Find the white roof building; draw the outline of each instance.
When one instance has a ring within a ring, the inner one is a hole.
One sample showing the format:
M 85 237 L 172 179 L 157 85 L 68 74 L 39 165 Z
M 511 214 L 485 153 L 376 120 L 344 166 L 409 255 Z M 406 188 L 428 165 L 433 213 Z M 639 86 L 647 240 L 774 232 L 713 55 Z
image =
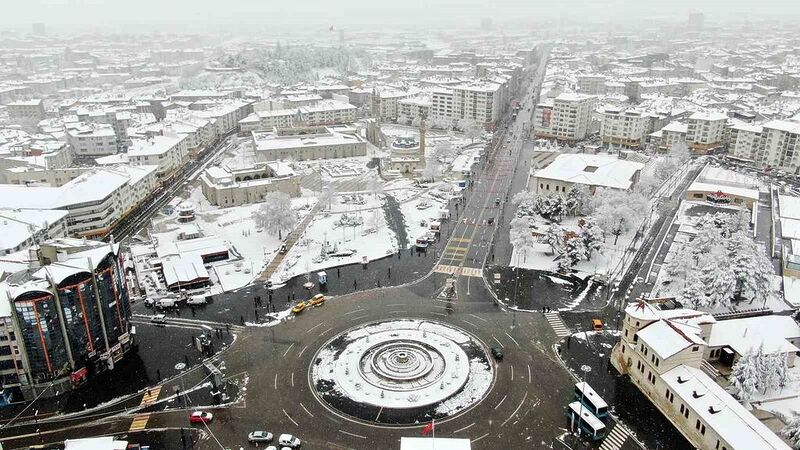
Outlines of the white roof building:
M 529 180 L 528 189 L 533 192 L 561 192 L 565 193 L 575 184 L 586 185 L 593 189 L 599 187 L 629 190 L 638 182 L 641 170 L 644 168 L 644 164 L 627 160 L 623 160 L 611 155 L 569 154 L 562 154 L 546 167 L 532 173 Z

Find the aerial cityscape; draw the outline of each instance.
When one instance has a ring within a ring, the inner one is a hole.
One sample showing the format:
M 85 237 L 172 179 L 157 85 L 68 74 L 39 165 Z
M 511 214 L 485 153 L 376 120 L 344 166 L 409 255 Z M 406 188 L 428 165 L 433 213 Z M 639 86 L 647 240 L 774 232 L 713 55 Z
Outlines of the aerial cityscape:
M 800 450 L 800 8 L 787 0 L 639 3 L 631 0 L 538 2 L 307 0 L 281 5 L 251 0 L 229 1 L 10 0 L 0 16 L 0 449 L 116 450 L 345 449 L 391 450 L 549 449 L 562 450 Z

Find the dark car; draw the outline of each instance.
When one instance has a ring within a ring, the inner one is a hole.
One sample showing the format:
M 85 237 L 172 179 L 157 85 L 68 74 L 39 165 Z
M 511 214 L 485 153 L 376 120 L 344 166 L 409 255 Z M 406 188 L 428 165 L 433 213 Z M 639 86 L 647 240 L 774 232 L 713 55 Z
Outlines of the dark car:
M 502 350 L 501 349 L 496 347 L 492 347 L 491 350 L 492 356 L 498 361 L 502 361 L 504 355 Z

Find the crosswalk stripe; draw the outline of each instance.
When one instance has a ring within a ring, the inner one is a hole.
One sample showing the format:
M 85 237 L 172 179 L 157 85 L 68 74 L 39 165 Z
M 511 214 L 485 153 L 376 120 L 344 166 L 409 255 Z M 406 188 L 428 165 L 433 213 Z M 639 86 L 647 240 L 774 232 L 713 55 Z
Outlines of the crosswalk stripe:
M 570 331 L 562 321 L 558 312 L 549 312 L 545 314 L 546 319 L 555 333 L 558 338 L 562 338 L 571 335 Z
M 450 240 L 454 242 L 468 243 L 472 242 L 470 238 L 464 238 L 454 237 L 450 239 Z
M 150 416 L 150 412 L 145 414 L 141 414 L 134 416 L 134 417 L 130 426 L 129 431 L 141 430 L 145 428 Z
M 161 390 L 163 386 L 157 386 L 149 391 L 149 396 L 147 392 L 144 394 L 140 404 L 140 406 L 145 406 L 149 405 L 153 403 L 157 400 Z
M 611 431 L 607 436 L 601 445 L 600 450 L 619 450 L 624 445 L 628 438 L 629 434 L 626 429 L 622 425 L 618 423 Z

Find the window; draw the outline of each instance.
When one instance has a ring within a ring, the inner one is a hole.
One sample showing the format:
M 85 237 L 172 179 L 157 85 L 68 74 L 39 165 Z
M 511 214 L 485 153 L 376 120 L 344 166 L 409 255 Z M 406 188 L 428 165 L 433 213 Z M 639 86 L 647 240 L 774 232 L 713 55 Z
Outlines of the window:
M 692 352 L 697 352 L 699 350 L 699 346 L 695 346 L 692 348 Z

